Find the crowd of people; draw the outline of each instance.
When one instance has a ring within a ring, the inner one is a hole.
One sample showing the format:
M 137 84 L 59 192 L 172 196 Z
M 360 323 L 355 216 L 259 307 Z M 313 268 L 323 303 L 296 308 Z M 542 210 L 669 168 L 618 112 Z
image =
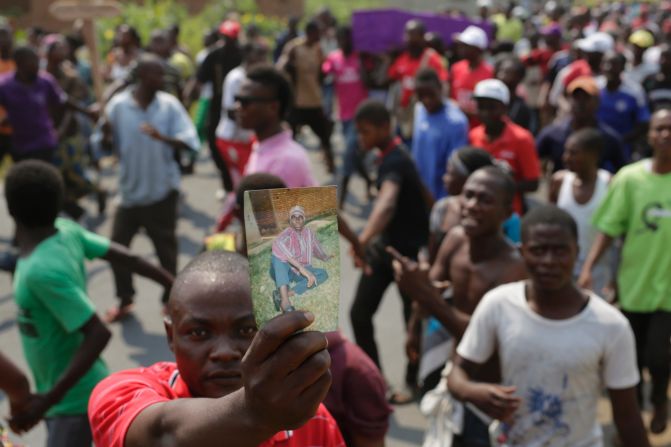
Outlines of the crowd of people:
M 234 12 L 203 35 L 203 49 L 195 56 L 181 45 L 179 25 L 152 31 L 146 43 L 130 25 L 118 26 L 102 72 L 107 89 L 96 99 L 80 31 L 63 34 L 31 29 L 26 43 L 17 44 L 9 24 L 0 26 L 0 154 L 14 162 L 4 178 L 4 195 L 16 232 L 0 263 L 12 276 L 20 335 L 35 389 L 10 357 L 0 354 L 0 384 L 11 404 L 10 428 L 19 434 L 46 420 L 49 447 L 180 445 L 378 447 L 384 445 L 392 406 L 421 400 L 429 425 L 426 446 L 600 446 L 605 440 L 597 419 L 597 402 L 607 390 L 620 446 L 648 447 L 648 435 L 667 430 L 671 344 L 671 2 L 567 8 L 554 0 L 532 9 L 477 0 L 478 14 L 447 42 L 417 17 L 405 23 L 403 46 L 378 55 L 358 50 L 355 28 L 338 22 L 326 7 L 307 20 L 291 18 L 281 36 L 263 36 L 254 24 L 244 29 Z M 315 318 L 291 297 L 323 274 L 305 262 L 303 238 L 283 249 L 275 306 L 285 311 L 260 329 L 253 318 L 242 205 L 245 190 L 318 186 L 306 145 L 315 140 L 328 175 L 339 184 L 339 233 L 349 242 L 352 261 L 361 271 L 349 312 L 354 338 L 305 330 Z M 106 326 L 134 313 L 133 273 L 161 284 L 163 315 L 165 332 L 175 359 L 111 373 L 100 357 L 112 334 Z M 200 254 L 179 271 L 177 228 L 180 180 L 211 160 L 217 171 L 218 219 Z M 404 322 L 395 345 L 406 353 L 405 387 L 395 388 L 386 381 L 375 338 L 374 317 L 387 289 L 395 283 L 401 294 Z M 104 215 L 109 194 L 96 179 L 104 158 L 113 158 L 118 197 L 109 238 L 84 229 L 82 199 L 91 195 Z M 118 304 L 99 316 L 87 293 L 85 259 L 104 258 L 112 267 Z M 350 185 L 354 175 L 361 176 L 371 211 L 358 234 L 348 224 Z M 141 229 L 152 241 L 160 266 L 152 264 L 127 249 Z M 647 428 L 641 415 L 644 408 L 652 410 Z M 463 19 L 461 11 L 435 13 Z

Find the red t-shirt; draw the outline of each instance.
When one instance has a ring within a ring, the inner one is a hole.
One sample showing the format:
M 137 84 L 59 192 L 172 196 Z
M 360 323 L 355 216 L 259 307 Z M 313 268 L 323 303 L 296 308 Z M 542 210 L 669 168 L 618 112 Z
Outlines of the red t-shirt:
M 423 66 L 433 68 L 437 73 L 441 81 L 447 81 L 448 77 L 448 73 L 443 58 L 434 50 L 427 47 L 419 58 L 412 57 L 409 52 L 405 51 L 400 55 L 395 60 L 388 70 L 388 75 L 390 79 L 401 82 L 401 106 L 407 107 L 414 92 L 416 72 Z
M 477 113 L 476 104 L 472 97 L 475 87 L 480 81 L 494 77 L 494 70 L 490 65 L 483 61 L 475 69 L 471 69 L 469 62 L 464 59 L 452 65 L 450 76 L 450 97 L 455 100 L 461 109 L 469 118 L 470 129 L 472 129 L 481 123 L 476 117 Z
M 515 182 L 539 180 L 540 176 L 540 162 L 536 151 L 534 138 L 529 131 L 511 122 L 508 118 L 504 118 L 506 125 L 502 133 L 497 139 L 490 141 L 486 134 L 484 125 L 480 125 L 469 132 L 469 139 L 471 145 L 485 149 L 495 158 L 506 162 L 510 166 Z M 514 199 L 514 211 L 521 215 L 523 211 L 521 197 L 519 193 Z
M 99 447 L 123 447 L 126 434 L 133 420 L 145 409 L 154 404 L 181 398 L 191 398 L 190 391 L 179 375 L 176 364 L 172 362 L 159 362 L 149 367 L 127 370 L 111 375 L 96 386 L 89 400 L 88 413 L 95 445 Z M 320 405 L 316 415 L 298 430 L 280 432 L 258 447 L 344 447 L 344 442 L 335 421 L 325 407 Z

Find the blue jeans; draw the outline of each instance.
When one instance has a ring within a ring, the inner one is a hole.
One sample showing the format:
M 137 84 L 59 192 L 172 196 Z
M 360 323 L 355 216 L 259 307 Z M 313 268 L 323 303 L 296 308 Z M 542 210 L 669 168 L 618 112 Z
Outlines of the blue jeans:
M 293 270 L 291 265 L 287 262 L 282 261 L 272 254 L 271 263 L 270 274 L 274 281 L 278 289 L 284 285 L 289 286 L 292 281 L 296 283 L 292 290 L 298 295 L 301 295 L 308 290 L 307 279 Z M 328 277 L 326 270 L 319 268 L 312 267 L 311 265 L 305 265 L 304 268 L 311 272 L 316 277 L 316 283 L 310 288 L 314 288 L 326 281 Z

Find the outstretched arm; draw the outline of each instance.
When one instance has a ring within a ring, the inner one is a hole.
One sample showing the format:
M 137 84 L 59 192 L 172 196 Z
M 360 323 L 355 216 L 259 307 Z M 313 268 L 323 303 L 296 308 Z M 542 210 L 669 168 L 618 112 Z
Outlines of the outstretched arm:
M 133 253 L 127 247 L 111 241 L 108 252 L 103 258 L 112 264 L 121 265 L 139 275 L 150 279 L 164 287 L 166 290 L 170 290 L 174 281 L 173 275 L 162 268 L 154 265 L 148 262 L 141 257 Z
M 281 430 L 295 429 L 301 426 L 313 416 L 327 393 L 331 382 L 330 361 L 325 334 L 313 331 L 297 333 L 311 324 L 314 319 L 312 314 L 297 311 L 284 314 L 270 321 L 256 335 L 242 362 L 242 374 L 244 388 L 217 399 L 184 398 L 156 404 L 145 409 L 132 421 L 125 438 L 125 447 L 137 447 L 151 445 L 188 446 L 220 446 L 224 438 L 228 447 L 255 447 Z

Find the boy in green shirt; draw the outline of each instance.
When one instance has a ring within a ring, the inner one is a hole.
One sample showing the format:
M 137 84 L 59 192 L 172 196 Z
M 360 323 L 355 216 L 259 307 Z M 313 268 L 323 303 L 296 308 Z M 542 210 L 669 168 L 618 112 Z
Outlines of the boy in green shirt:
M 579 283 L 583 287 L 591 287 L 593 267 L 615 238 L 625 236 L 617 279 L 620 307 L 629 320 L 635 335 L 639 368 L 647 367 L 652 379 L 651 399 L 654 409 L 650 427 L 651 433 L 662 433 L 667 427 L 667 390 L 669 383 L 670 369 L 669 340 L 671 336 L 671 223 L 671 109 L 658 109 L 651 119 L 648 136 L 649 143 L 653 149 L 653 157 L 622 168 L 612 180 L 608 193 L 592 218 L 593 225 L 600 231 L 584 264 Z M 639 384 L 639 399 L 642 398 Z
M 5 192 L 9 213 L 15 221 L 19 256 L 14 278 L 14 295 L 19 310 L 18 323 L 25 356 L 33 374 L 37 390 L 12 417 L 11 426 L 20 431 L 27 431 L 45 417 L 47 423 L 49 447 L 75 447 L 91 445 L 91 435 L 86 413 L 89 396 L 96 384 L 108 375 L 107 367 L 99 357 L 112 335 L 98 317 L 86 291 L 85 259 L 102 258 L 114 263 L 122 263 L 137 273 L 156 281 L 168 289 L 173 283 L 172 275 L 131 254 L 123 247 L 84 229 L 74 222 L 56 217 L 63 205 L 64 190 L 62 178 L 55 168 L 41 161 L 24 161 L 13 166 L 6 177 Z

